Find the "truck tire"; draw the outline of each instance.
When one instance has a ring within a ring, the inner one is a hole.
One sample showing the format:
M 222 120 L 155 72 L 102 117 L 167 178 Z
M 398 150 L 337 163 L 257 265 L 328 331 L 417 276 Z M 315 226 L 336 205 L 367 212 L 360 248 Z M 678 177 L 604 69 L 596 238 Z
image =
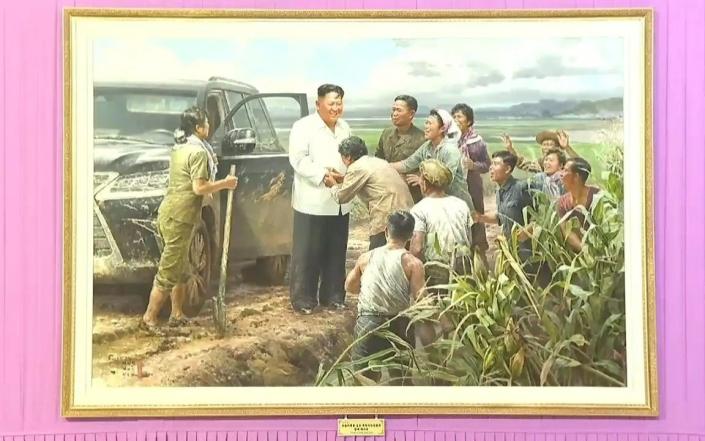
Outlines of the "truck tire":
M 184 314 L 188 317 L 194 317 L 198 315 L 202 308 L 205 302 L 210 296 L 209 291 L 211 276 L 211 270 L 213 257 L 211 246 L 211 236 L 205 222 L 201 219 L 194 227 L 191 238 L 188 256 L 189 265 L 188 272 L 188 278 L 186 284 L 186 297 L 184 301 L 183 310 Z
M 282 285 L 284 284 L 289 267 L 290 257 L 289 255 L 280 255 L 276 256 L 270 256 L 258 258 L 255 265 L 255 270 L 258 276 L 257 278 L 260 283 L 267 285 Z

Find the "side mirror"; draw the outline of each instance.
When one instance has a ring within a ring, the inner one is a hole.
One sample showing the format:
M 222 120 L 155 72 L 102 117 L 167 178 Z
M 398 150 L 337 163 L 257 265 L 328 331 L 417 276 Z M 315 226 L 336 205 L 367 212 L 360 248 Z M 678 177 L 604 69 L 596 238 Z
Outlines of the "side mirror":
M 256 135 L 254 130 L 250 128 L 240 128 L 229 131 L 223 139 L 222 150 L 224 155 L 236 155 L 249 154 L 255 149 L 256 143 Z

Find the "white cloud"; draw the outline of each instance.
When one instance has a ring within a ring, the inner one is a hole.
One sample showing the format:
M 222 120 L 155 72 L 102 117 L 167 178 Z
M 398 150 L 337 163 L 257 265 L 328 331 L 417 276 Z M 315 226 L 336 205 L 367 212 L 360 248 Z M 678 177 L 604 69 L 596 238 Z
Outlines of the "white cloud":
M 406 93 L 416 96 L 422 105 L 450 104 L 463 101 L 477 107 L 513 104 L 527 100 L 614 96 L 622 91 L 622 48 L 613 41 L 579 39 L 561 40 L 529 37 L 519 40 L 480 38 L 471 41 L 446 39 L 401 40 L 392 56 L 378 61 L 367 61 L 364 54 L 352 53 L 346 42 L 314 46 L 304 41 L 291 47 L 279 59 L 268 60 L 247 42 L 233 42 L 227 45 L 203 44 L 209 51 L 195 52 L 192 58 L 185 59 L 167 45 L 126 38 L 100 47 L 95 55 L 94 75 L 97 80 L 169 81 L 179 79 L 206 79 L 211 76 L 222 76 L 250 83 L 263 92 L 306 92 L 312 106 L 316 87 L 323 82 L 338 82 L 346 89 L 346 106 L 386 106 L 397 94 Z M 336 71 L 337 66 L 326 64 L 325 54 L 332 51 L 360 59 L 360 72 Z M 548 58 L 558 60 L 564 68 L 557 67 L 554 72 L 539 63 Z M 522 78 L 521 73 L 538 66 L 542 68 L 542 74 Z

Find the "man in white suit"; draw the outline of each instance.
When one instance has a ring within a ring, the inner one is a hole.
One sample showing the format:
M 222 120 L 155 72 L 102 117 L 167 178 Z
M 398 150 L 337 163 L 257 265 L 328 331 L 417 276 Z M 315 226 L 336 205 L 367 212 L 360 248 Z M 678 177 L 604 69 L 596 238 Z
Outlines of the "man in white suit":
M 350 203 L 340 204 L 336 202 L 328 188 L 341 181 L 346 168 L 337 149 L 340 142 L 350 136 L 350 128 L 342 118 L 344 90 L 339 85 L 325 84 L 318 88 L 316 112 L 295 122 L 290 133 L 289 158 L 294 171 L 294 180 L 292 202 L 294 213 L 292 260 L 290 274 L 290 300 L 295 311 L 309 315 L 317 305 L 337 309 L 345 309 L 345 264 L 348 236 Z

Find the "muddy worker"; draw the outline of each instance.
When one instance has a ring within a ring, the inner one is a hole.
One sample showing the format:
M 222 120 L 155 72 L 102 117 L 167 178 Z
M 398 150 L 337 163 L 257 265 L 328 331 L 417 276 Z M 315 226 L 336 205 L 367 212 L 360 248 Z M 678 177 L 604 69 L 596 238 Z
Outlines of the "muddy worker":
M 567 159 L 562 150 L 553 148 L 546 153 L 543 159 L 543 171 L 534 175 L 529 178 L 530 189 L 542 192 L 546 194 L 550 201 L 555 201 L 566 192 L 562 179 L 563 173 L 563 169 Z
M 369 250 L 386 245 L 386 236 L 385 232 L 388 215 L 399 210 L 409 210 L 413 205 L 413 200 L 405 181 L 388 162 L 378 158 L 369 156 L 367 146 L 361 138 L 352 136 L 340 142 L 339 150 L 343 163 L 347 166 L 347 171 L 342 182 L 331 187 L 333 198 L 340 203 L 349 203 L 356 195 L 367 208 L 370 216 L 369 227 Z
M 490 177 L 498 186 L 496 193 L 496 211 L 476 216 L 474 221 L 492 224 L 499 224 L 502 228 L 502 233 L 509 241 L 512 233 L 512 229 L 516 226 L 520 228 L 519 236 L 520 242 L 519 254 L 522 259 L 527 259 L 531 254 L 531 245 L 523 228 L 524 224 L 524 209 L 531 204 L 532 199 L 528 189 L 528 181 L 515 179 L 512 174 L 517 164 L 517 157 L 509 151 L 504 150 L 493 153 L 490 169 Z
M 346 168 L 338 151 L 339 143 L 350 136 L 350 128 L 342 118 L 344 90 L 339 86 L 326 83 L 317 89 L 316 112 L 295 122 L 290 132 L 289 149 L 289 160 L 294 170 L 292 204 L 294 211 L 292 258 L 290 270 L 290 300 L 294 310 L 302 314 L 311 314 L 318 305 L 335 309 L 345 309 L 345 265 L 351 204 L 336 202 L 329 189 L 343 178 Z
M 563 182 L 567 191 L 558 201 L 557 207 L 561 228 L 568 244 L 573 251 L 578 252 L 582 249 L 582 236 L 589 227 L 589 222 L 585 214 L 593 215 L 599 213 L 605 218 L 610 218 L 616 207 L 615 203 L 606 198 L 604 193 L 597 187 L 587 185 L 586 183 L 591 172 L 591 166 L 584 158 L 578 158 L 567 159 L 564 167 Z M 609 222 L 601 222 L 605 229 L 610 226 Z M 602 209 L 596 210 L 599 205 L 602 205 Z M 576 218 L 577 222 L 571 220 Z
M 452 108 L 451 113 L 461 132 L 458 144 L 462 158 L 462 163 L 466 178 L 468 191 L 472 199 L 475 211 L 480 214 L 484 213 L 484 194 L 482 174 L 488 173 L 491 160 L 489 156 L 486 143 L 474 128 L 475 121 L 473 108 L 461 102 Z M 489 247 L 486 235 L 486 229 L 484 223 L 475 223 L 472 227 L 472 239 L 473 245 L 483 261 L 487 267 L 486 253 Z
M 447 166 L 438 160 L 432 159 L 420 163 L 420 186 L 424 198 L 411 209 L 415 224 L 410 250 L 414 255 L 426 263 L 427 285 L 431 288 L 436 285 L 448 284 L 450 276 L 448 266 L 452 267 L 457 274 L 469 274 L 471 267 L 471 228 L 473 221 L 470 209 L 464 201 L 446 193 L 453 179 L 453 174 Z M 439 293 L 446 292 L 443 290 L 433 290 Z
M 418 171 L 420 163 L 428 159 L 437 159 L 450 169 L 453 175 L 452 181 L 449 185 L 448 194 L 461 198 L 467 205 L 471 212 L 475 212 L 474 206 L 468 190 L 461 161 L 461 155 L 457 145 L 460 131 L 449 112 L 441 109 L 431 111 L 426 121 L 424 134 L 426 141 L 416 152 L 404 161 L 391 163 L 393 167 L 402 174 Z M 420 187 L 420 177 L 416 174 L 408 174 L 406 177 L 408 184 Z
M 415 339 L 413 330 L 409 328 L 409 319 L 402 316 L 396 316 L 407 308 L 423 291 L 425 277 L 423 263 L 404 248 L 411 237 L 414 229 L 414 218 L 408 211 L 396 211 L 389 216 L 386 223 L 385 232 L 387 238 L 386 245 L 364 253 L 358 258 L 354 267 L 347 276 L 345 287 L 348 292 L 358 294 L 358 313 L 354 333 L 354 339 L 362 338 L 352 349 L 352 361 L 361 359 L 393 346 L 388 339 L 372 334 L 376 329 L 383 327 L 388 322 L 387 328 L 413 346 Z M 379 376 L 369 372 L 369 377 L 379 382 Z M 397 371 L 391 371 L 390 377 L 401 377 Z M 391 381 L 396 385 L 400 381 Z
M 186 293 L 186 281 L 189 274 L 188 254 L 191 236 L 194 226 L 200 220 L 203 197 L 225 189 L 235 189 L 238 183 L 237 177 L 229 176 L 217 181 L 214 180 L 216 171 L 215 158 L 206 140 L 209 133 L 209 125 L 206 112 L 198 107 L 192 107 L 182 113 L 180 128 L 175 131 L 176 144 L 172 150 L 170 158 L 169 179 L 167 191 L 158 211 L 157 227 L 164 244 L 158 268 L 150 295 L 149 303 L 141 323 L 142 327 L 153 331 L 157 323 L 157 317 L 167 296 L 171 295 L 171 315 L 169 321 L 169 326 L 179 326 L 185 324 L 186 320 L 182 309 Z
M 424 132 L 413 124 L 414 117 L 418 109 L 418 102 L 413 96 L 407 95 L 399 95 L 394 100 L 391 113 L 391 121 L 393 126 L 385 129 L 381 134 L 375 154 L 376 157 L 383 159 L 391 163 L 405 160 L 415 152 L 425 141 Z M 409 186 L 414 202 L 418 202 L 421 198 L 421 194 L 418 186 Z
M 577 153 L 570 144 L 569 138 L 566 132 L 562 130 L 556 131 L 542 131 L 536 135 L 536 141 L 541 148 L 541 158 L 538 160 L 531 160 L 519 154 L 514 147 L 511 139 L 507 133 L 503 134 L 501 138 L 505 146 L 506 150 L 513 154 L 517 157 L 517 164 L 516 168 L 531 173 L 539 173 L 543 171 L 543 159 L 551 149 L 558 148 L 565 152 L 566 157 L 578 157 Z

